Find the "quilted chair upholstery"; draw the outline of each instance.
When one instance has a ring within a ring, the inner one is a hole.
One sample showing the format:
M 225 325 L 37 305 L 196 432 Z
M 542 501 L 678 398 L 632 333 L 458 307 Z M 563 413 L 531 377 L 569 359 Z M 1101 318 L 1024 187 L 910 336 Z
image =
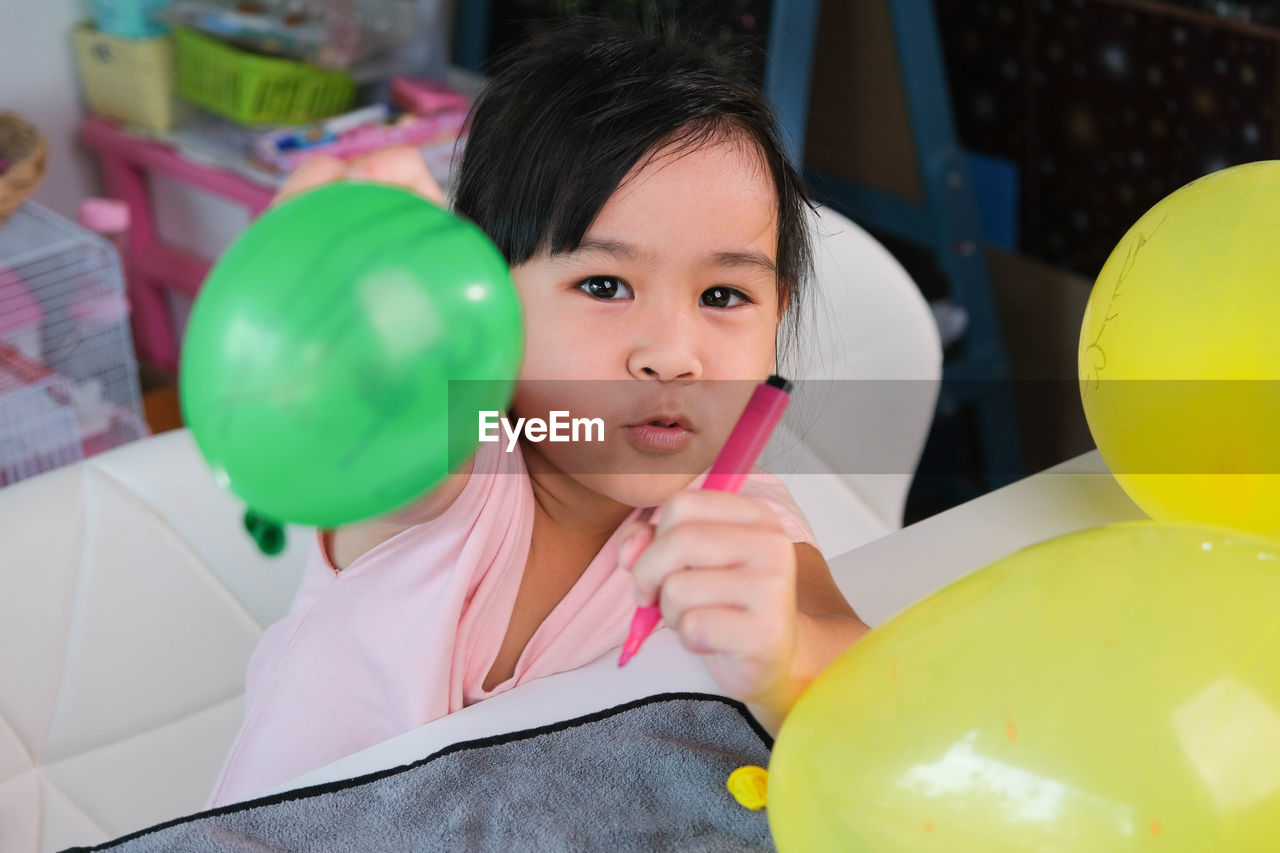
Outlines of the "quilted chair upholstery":
M 248 657 L 266 625 L 285 612 L 300 574 L 303 536 L 290 530 L 290 545 L 279 559 L 264 558 L 240 530 L 240 506 L 214 484 L 185 429 L 154 437 L 0 490 L 0 564 L 5 590 L 0 602 L 0 849 L 6 853 L 57 850 L 75 844 L 96 843 L 202 807 L 243 714 L 243 680 Z
M 240 530 L 241 504 L 215 485 L 185 429 L 148 439 L 0 490 L 0 852 L 27 853 L 96 843 L 201 809 L 241 720 L 246 663 L 265 626 L 285 613 L 296 586 L 308 531 L 291 527 L 287 550 L 277 558 L 263 557 Z M 927 430 L 941 367 L 937 335 L 925 304 L 910 279 L 882 247 L 846 219 L 825 210 L 819 222 L 818 281 L 826 301 L 789 372 L 801 378 L 906 378 L 923 383 L 908 403 L 887 408 L 837 395 L 807 403 L 830 429 L 807 429 L 804 446 L 774 460 L 816 530 L 825 553 L 832 557 L 899 526 L 907 488 Z M 855 442 L 883 446 L 884 470 L 863 475 L 844 455 Z

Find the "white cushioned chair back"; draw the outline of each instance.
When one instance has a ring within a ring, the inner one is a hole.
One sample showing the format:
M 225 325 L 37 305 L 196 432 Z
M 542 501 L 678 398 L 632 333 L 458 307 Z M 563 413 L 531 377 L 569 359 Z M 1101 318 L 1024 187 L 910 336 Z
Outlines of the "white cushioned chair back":
M 941 375 L 942 354 L 937 328 L 927 304 L 907 272 L 887 250 L 861 228 L 831 208 L 820 207 L 813 218 L 815 282 L 802 313 L 798 352 L 789 360 L 784 346 L 778 369 L 786 377 L 797 381 L 793 402 L 761 465 L 786 482 L 813 526 L 824 554 L 831 558 L 901 526 L 906 497 L 932 419 Z
M 266 625 L 285 614 L 300 574 L 306 532 L 291 530 L 289 547 L 280 558 L 263 557 L 241 529 L 242 504 L 216 486 L 185 429 L 138 442 L 0 490 L 0 709 L 0 852 L 29 853 L 101 842 L 201 808 L 242 719 L 245 666 Z

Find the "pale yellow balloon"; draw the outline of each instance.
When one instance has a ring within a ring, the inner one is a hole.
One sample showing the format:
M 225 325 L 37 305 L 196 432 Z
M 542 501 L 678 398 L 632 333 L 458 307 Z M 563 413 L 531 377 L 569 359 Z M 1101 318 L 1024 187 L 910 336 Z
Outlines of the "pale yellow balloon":
M 1130 229 L 1100 271 L 1085 313 L 1078 350 L 1082 400 L 1092 436 L 1118 482 L 1143 510 L 1157 520 L 1225 525 L 1274 536 L 1280 535 L 1280 160 L 1242 165 L 1211 174 L 1181 188 L 1154 206 Z
M 1280 543 L 1237 531 L 1136 522 L 1091 530 L 1033 546 L 966 577 L 872 631 L 814 681 L 783 724 L 769 766 L 767 810 L 775 841 L 782 853 L 961 851 L 988 853 L 1079 853 L 1200 851 L 1258 853 L 1280 849 Z

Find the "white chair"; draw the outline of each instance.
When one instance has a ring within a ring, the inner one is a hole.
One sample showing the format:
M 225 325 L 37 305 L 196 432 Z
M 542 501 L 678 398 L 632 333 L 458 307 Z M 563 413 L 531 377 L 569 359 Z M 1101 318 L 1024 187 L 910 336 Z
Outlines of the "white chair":
M 791 407 L 762 460 L 763 467 L 780 477 L 788 486 L 813 527 L 824 555 L 830 559 L 902 526 L 907 493 L 931 423 L 941 379 L 942 352 L 937 327 L 925 299 L 898 261 L 865 231 L 835 211 L 821 206 L 814 221 L 815 288 L 802 319 L 803 334 L 797 359 L 781 358 L 779 368 L 788 379 L 799 380 Z
M 161 435 L 0 490 L 0 851 L 26 853 L 101 842 L 202 808 L 243 714 L 243 678 L 249 655 L 267 625 L 286 612 L 299 576 L 307 530 L 291 529 L 285 554 L 264 558 L 241 531 L 241 504 L 215 485 L 185 430 Z M 895 410 L 865 404 L 855 392 L 796 400 L 823 419 L 805 432 L 803 446 L 781 454 L 782 473 L 814 525 L 826 553 L 831 557 L 899 526 L 907 487 L 929 423 L 939 372 L 939 345 L 927 308 L 912 282 L 881 246 L 844 218 L 825 210 L 818 259 L 821 291 L 828 307 L 820 311 L 789 375 L 807 380 L 880 377 L 915 380 L 924 389 Z M 865 474 L 858 443 L 880 444 L 877 470 Z

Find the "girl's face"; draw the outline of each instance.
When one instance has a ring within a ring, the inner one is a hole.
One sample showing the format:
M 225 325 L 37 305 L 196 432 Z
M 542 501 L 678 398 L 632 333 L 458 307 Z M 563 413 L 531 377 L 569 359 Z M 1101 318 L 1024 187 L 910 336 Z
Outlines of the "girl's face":
M 604 423 L 604 442 L 526 442 L 526 448 L 591 490 L 631 506 L 656 505 L 711 465 L 755 385 L 768 376 L 774 366 L 776 333 L 780 317 L 776 265 L 778 198 L 765 164 L 753 146 L 735 137 L 681 152 L 661 151 L 634 167 L 591 225 L 578 249 L 571 253 L 536 256 L 513 270 L 525 313 L 527 344 L 513 416 L 547 418 L 551 410 L 567 411 L 570 418 L 599 417 Z

